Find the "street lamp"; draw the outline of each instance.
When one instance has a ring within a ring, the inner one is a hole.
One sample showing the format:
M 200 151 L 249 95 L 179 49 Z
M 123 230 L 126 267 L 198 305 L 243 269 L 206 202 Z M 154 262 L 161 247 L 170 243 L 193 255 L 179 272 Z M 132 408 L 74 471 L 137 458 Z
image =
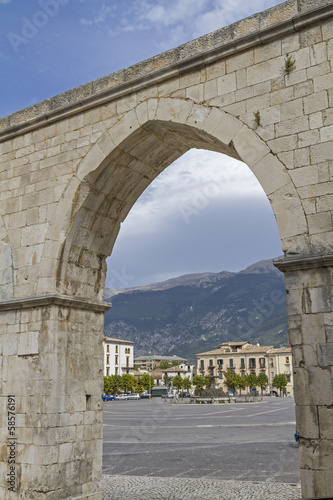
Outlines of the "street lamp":
M 151 380 L 152 364 L 151 357 L 152 353 L 151 350 L 148 351 L 149 359 L 148 373 L 149 377 L 149 398 L 151 398 L 152 397 L 151 392 Z

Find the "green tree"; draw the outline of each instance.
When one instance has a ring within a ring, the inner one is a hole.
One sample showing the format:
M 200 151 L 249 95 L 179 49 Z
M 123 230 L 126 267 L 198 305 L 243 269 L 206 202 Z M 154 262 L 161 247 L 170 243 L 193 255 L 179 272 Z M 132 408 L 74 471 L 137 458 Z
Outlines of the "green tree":
M 110 376 L 104 377 L 104 392 L 107 394 L 113 394 L 119 390 L 122 386 L 122 377 L 119 375 L 112 375 Z
M 122 387 L 126 393 L 127 392 L 128 392 L 132 390 L 132 389 L 135 385 L 135 379 L 133 375 L 129 374 L 123 374 L 122 377 Z
M 247 387 L 251 390 L 252 388 L 256 388 L 258 384 L 257 377 L 254 373 L 250 373 L 250 374 L 245 375 L 245 381 L 246 387 Z
M 189 391 L 191 389 L 192 385 L 192 383 L 189 377 L 187 377 L 183 379 L 183 389 L 186 389 L 184 390 Z
M 173 360 L 171 365 L 172 367 L 179 366 L 179 361 L 175 360 Z
M 170 368 L 170 363 L 166 360 L 162 360 L 159 365 L 159 368 L 162 369 L 166 369 Z
M 241 392 L 244 388 L 245 390 L 246 385 L 244 377 L 243 377 L 239 374 L 237 374 L 235 378 L 235 386 L 239 391 L 241 396 Z
M 173 385 L 178 391 L 182 389 L 183 385 L 183 380 L 181 376 L 179 375 L 178 375 L 173 378 L 172 383 Z
M 172 384 L 172 378 L 173 377 L 169 376 L 166 372 L 163 377 L 163 381 L 164 385 L 170 388 Z
M 285 374 L 277 374 L 279 375 L 275 375 L 272 382 L 272 385 L 278 389 L 279 389 L 280 393 L 280 397 L 281 396 L 281 392 L 286 388 L 288 382 L 287 378 Z
M 148 391 L 149 389 L 154 387 L 155 383 L 152 377 L 147 373 L 142 376 L 142 383 L 144 390 Z
M 197 391 L 201 391 L 203 388 L 208 386 L 209 384 L 209 379 L 208 379 L 201 375 L 195 375 L 193 378 L 192 383 L 195 387 Z
M 263 396 L 263 390 L 269 385 L 269 381 L 267 375 L 264 373 L 262 372 L 258 375 L 257 380 L 257 384 L 261 389 L 261 396 Z
M 229 369 L 226 369 L 228 370 L 222 372 L 224 377 L 224 382 L 227 386 L 229 390 L 231 389 L 235 390 L 236 386 L 237 376 L 234 372 Z
M 134 387 L 136 391 L 136 392 L 140 393 L 143 392 L 144 388 L 142 381 L 142 377 L 135 377 L 135 383 Z

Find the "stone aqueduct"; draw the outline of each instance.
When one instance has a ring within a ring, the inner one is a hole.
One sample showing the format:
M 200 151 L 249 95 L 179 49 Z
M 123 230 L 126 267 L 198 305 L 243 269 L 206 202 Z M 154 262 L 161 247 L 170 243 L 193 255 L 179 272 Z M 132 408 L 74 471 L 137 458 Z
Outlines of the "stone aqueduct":
M 269 198 L 276 218 L 285 256 L 276 265 L 285 273 L 289 335 L 293 350 L 297 424 L 300 437 L 300 461 L 303 498 L 333 496 L 333 210 L 333 42 L 333 0 L 292 0 L 136 65 L 0 119 L 0 355 L 1 436 L 0 445 L 0 498 L 101 500 L 102 420 L 101 398 L 103 318 L 106 305 L 102 302 L 106 265 L 122 221 L 145 188 L 167 166 L 191 147 L 221 152 L 244 161 L 255 174 Z M 8 438 L 15 439 L 15 492 L 9 490 Z M 15 399 L 15 432 L 10 436 L 7 415 L 12 395 Z M 288 55 L 295 59 L 295 68 L 288 74 L 285 66 Z M 261 123 L 258 127 L 253 115 L 259 110 Z

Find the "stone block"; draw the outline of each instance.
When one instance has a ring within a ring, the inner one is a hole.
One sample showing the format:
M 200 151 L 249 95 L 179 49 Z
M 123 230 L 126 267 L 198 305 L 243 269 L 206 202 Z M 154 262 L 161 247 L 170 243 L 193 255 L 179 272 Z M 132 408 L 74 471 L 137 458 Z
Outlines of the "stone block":
M 301 116 L 297 118 L 291 119 L 284 121 L 280 121 L 280 123 L 277 123 L 275 128 L 276 132 L 276 137 L 287 136 L 285 135 L 290 135 L 301 132 L 309 130 L 309 122 L 308 117 Z M 302 145 L 301 143 L 300 147 L 304 147 L 308 144 Z
M 320 366 L 326 367 L 333 366 L 333 343 L 326 343 L 324 344 L 318 344 L 318 362 Z
M 236 71 L 237 70 L 245 69 L 247 68 L 254 63 L 254 54 L 253 50 L 250 50 L 243 53 L 238 54 L 228 58 L 226 62 L 226 69 L 227 73 L 232 73 Z
M 319 76 L 316 78 L 314 78 L 314 90 L 316 93 L 320 93 L 321 91 L 331 89 L 333 86 L 333 75 L 331 72 L 330 74 Z
M 320 133 L 320 138 L 321 142 L 332 141 L 333 141 L 333 125 L 332 125 L 325 127 L 321 128 Z
M 204 83 L 204 100 L 208 101 L 214 98 L 218 95 L 217 85 L 217 81 L 215 78 L 214 80 L 210 80 Z
M 319 431 L 317 410 L 317 406 L 310 406 L 298 405 L 295 407 L 296 417 L 296 425 L 298 433 L 301 438 L 312 439 L 319 439 Z
M 303 167 L 297 168 L 290 171 L 290 176 L 294 183 L 296 187 L 311 185 L 318 182 L 318 170 L 316 166 L 307 166 Z
M 326 109 L 328 106 L 328 100 L 326 91 L 320 91 L 322 92 L 317 92 L 313 94 L 310 96 L 304 97 L 304 112 L 307 114 L 313 113 L 319 111 Z
M 236 150 L 239 155 L 245 163 L 251 167 L 260 161 L 263 157 L 269 153 L 269 149 L 265 143 L 251 130 L 247 127 L 243 126 L 235 136 L 233 139 L 233 143 Z
M 309 234 L 314 234 L 333 231 L 332 230 L 333 228 L 332 223 L 333 225 L 332 220 L 331 213 L 329 212 L 323 212 L 325 213 L 321 213 L 310 215 L 308 216 Z
M 29 332 L 27 333 L 23 333 L 19 335 L 18 348 L 18 353 L 17 351 L 18 356 L 37 355 L 39 352 L 39 333 L 37 332 Z
M 290 182 L 290 178 L 282 163 L 274 156 L 272 154 L 268 154 L 257 163 L 252 169 L 266 193 L 268 195 L 276 191 Z
M 284 63 L 284 57 L 280 56 L 261 63 L 250 66 L 247 66 L 247 79 L 248 85 L 254 85 L 263 82 L 268 81 L 281 75 L 281 71 L 283 67 Z

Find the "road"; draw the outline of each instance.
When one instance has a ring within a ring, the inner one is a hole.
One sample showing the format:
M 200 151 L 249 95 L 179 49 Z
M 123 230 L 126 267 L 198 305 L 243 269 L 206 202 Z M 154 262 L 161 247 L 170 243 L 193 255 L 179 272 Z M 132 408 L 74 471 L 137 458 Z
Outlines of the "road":
M 104 402 L 104 430 L 103 473 L 110 475 L 204 478 L 232 480 L 299 483 L 298 456 L 297 445 L 294 440 L 295 424 L 294 400 L 290 398 L 264 398 L 263 402 L 209 405 L 171 404 L 158 398 L 151 400 Z

